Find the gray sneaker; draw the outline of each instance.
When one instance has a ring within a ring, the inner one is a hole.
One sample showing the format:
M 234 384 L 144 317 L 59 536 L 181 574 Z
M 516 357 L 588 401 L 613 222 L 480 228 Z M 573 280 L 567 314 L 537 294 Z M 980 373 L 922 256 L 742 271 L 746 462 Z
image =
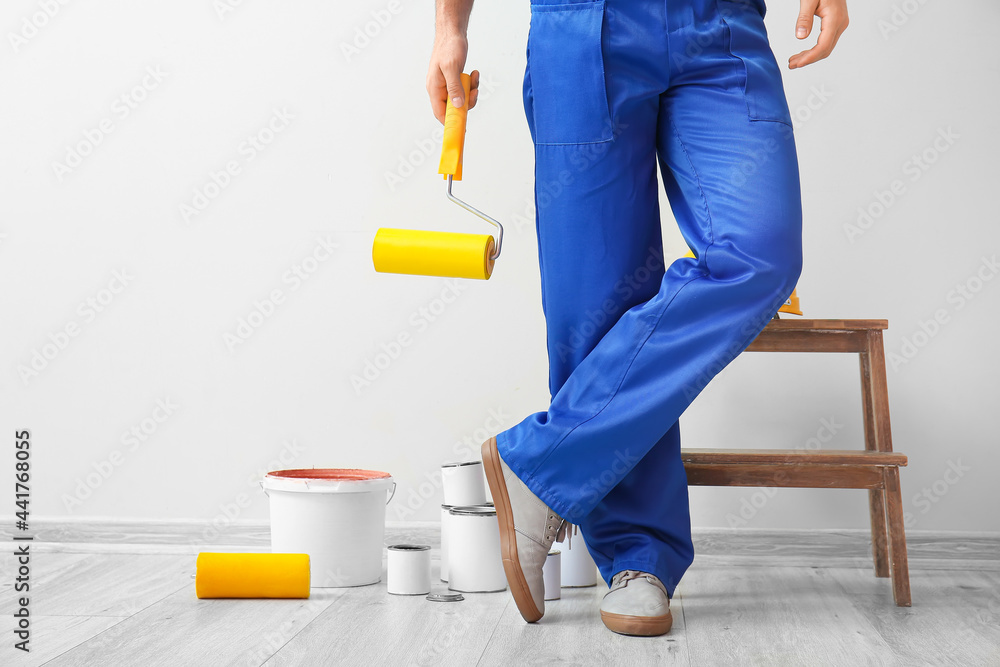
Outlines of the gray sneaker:
M 666 634 L 672 626 L 672 617 L 669 607 L 669 599 L 665 587 L 657 577 L 651 574 L 634 570 L 624 570 L 614 575 L 610 587 L 601 604 L 601 616 L 605 626 L 616 633 L 628 635 L 651 636 Z
M 563 536 L 566 522 L 530 491 L 499 456 L 495 438 L 491 438 L 481 446 L 482 457 L 487 479 L 497 512 L 499 527 L 502 562 L 511 593 L 522 616 L 527 622 L 535 622 L 544 615 L 544 589 L 542 569 L 553 541 Z

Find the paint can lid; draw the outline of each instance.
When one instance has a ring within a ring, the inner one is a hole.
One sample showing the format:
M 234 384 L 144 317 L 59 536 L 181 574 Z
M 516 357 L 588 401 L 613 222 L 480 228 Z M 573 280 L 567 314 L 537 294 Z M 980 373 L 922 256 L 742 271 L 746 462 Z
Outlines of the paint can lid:
M 391 551 L 425 551 L 430 550 L 431 546 L 425 545 L 397 544 L 388 546 L 387 549 Z
M 482 461 L 477 460 L 475 461 L 449 462 L 443 463 L 441 467 L 443 468 L 454 467 L 458 467 L 476 465 L 482 465 Z
M 441 602 L 455 602 L 464 600 L 464 595 L 457 593 L 447 593 L 443 594 L 431 593 L 426 596 L 426 599 L 430 601 Z
M 457 516 L 496 516 L 496 510 L 494 506 L 490 505 L 476 505 L 474 506 L 460 506 L 452 507 L 449 511 L 450 515 Z

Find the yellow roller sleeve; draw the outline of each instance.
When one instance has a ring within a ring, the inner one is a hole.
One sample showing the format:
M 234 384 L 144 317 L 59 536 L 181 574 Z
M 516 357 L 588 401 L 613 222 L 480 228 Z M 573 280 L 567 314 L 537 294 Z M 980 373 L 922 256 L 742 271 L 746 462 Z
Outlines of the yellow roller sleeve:
M 479 279 L 489 279 L 495 262 L 489 256 L 493 254 L 494 238 L 490 235 L 484 235 L 386 228 L 381 228 L 377 232 L 373 245 L 372 255 L 375 270 L 379 272 Z
M 450 99 L 446 102 L 446 111 L 442 151 L 439 166 L 439 172 L 445 179 L 449 175 L 453 176 L 453 181 L 460 181 L 462 177 L 462 167 L 467 115 L 471 84 L 469 75 L 461 73 L 461 81 L 464 91 L 465 102 L 461 108 L 455 108 Z
M 197 557 L 196 593 L 198 598 L 308 598 L 310 594 L 310 566 L 308 554 L 274 553 L 220 553 L 202 552 Z

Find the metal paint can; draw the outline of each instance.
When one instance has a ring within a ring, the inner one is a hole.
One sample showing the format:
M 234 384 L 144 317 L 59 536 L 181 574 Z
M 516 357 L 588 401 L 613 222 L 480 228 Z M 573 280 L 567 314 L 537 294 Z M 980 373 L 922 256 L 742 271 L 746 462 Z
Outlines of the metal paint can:
M 561 553 L 558 549 L 548 552 L 543 568 L 544 601 L 561 599 Z
M 449 511 L 448 540 L 449 544 L 448 563 L 449 589 L 462 592 L 498 592 L 508 588 L 501 558 L 499 532 L 496 509 L 490 505 L 452 507 Z
M 567 530 L 575 532 L 572 536 L 568 536 L 559 546 L 562 553 L 560 566 L 561 572 L 561 587 L 588 587 L 597 585 L 598 571 L 595 563 L 589 552 L 582 535 L 576 526 L 569 526 Z
M 430 546 L 401 544 L 388 546 L 387 567 L 387 587 L 388 593 L 396 595 L 425 595 L 429 593 L 431 588 L 430 563 Z
M 481 460 L 460 462 L 446 463 L 442 465 L 442 481 L 445 505 L 458 506 L 473 506 L 482 505 L 487 502 L 487 497 L 484 470 Z
M 449 539 L 449 528 L 450 520 L 449 513 L 453 506 L 447 505 L 441 505 L 441 543 L 440 566 L 440 580 L 443 582 L 448 582 L 449 572 L 449 561 L 448 557 Z

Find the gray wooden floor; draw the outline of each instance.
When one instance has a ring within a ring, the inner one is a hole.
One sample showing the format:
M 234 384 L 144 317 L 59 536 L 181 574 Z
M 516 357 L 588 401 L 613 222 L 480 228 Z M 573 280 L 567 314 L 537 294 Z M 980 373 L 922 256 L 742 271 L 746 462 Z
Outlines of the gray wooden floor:
M 711 552 L 712 540 L 704 539 L 705 548 L 683 580 L 672 603 L 675 622 L 671 634 L 656 638 L 627 638 L 610 633 L 601 625 L 597 609 L 605 588 L 563 589 L 563 599 L 548 603 L 545 617 L 538 624 L 524 624 L 507 593 L 467 595 L 464 602 L 447 604 L 387 595 L 384 583 L 354 589 L 314 589 L 309 600 L 197 600 L 194 590 L 194 548 L 176 554 L 177 549 L 110 545 L 55 544 L 36 553 L 33 562 L 32 651 L 29 656 L 11 648 L 13 595 L 10 585 L 1 586 L 5 641 L 0 650 L 1 665 L 268 665 L 511 665 L 534 664 L 609 665 L 987 665 L 1000 666 L 1000 571 L 995 560 L 928 559 L 929 567 L 921 570 L 918 556 L 911 572 L 913 607 L 895 608 L 887 579 L 876 579 L 864 559 L 838 560 L 830 567 L 817 567 L 826 560 L 813 549 L 796 558 L 792 544 L 770 560 Z

